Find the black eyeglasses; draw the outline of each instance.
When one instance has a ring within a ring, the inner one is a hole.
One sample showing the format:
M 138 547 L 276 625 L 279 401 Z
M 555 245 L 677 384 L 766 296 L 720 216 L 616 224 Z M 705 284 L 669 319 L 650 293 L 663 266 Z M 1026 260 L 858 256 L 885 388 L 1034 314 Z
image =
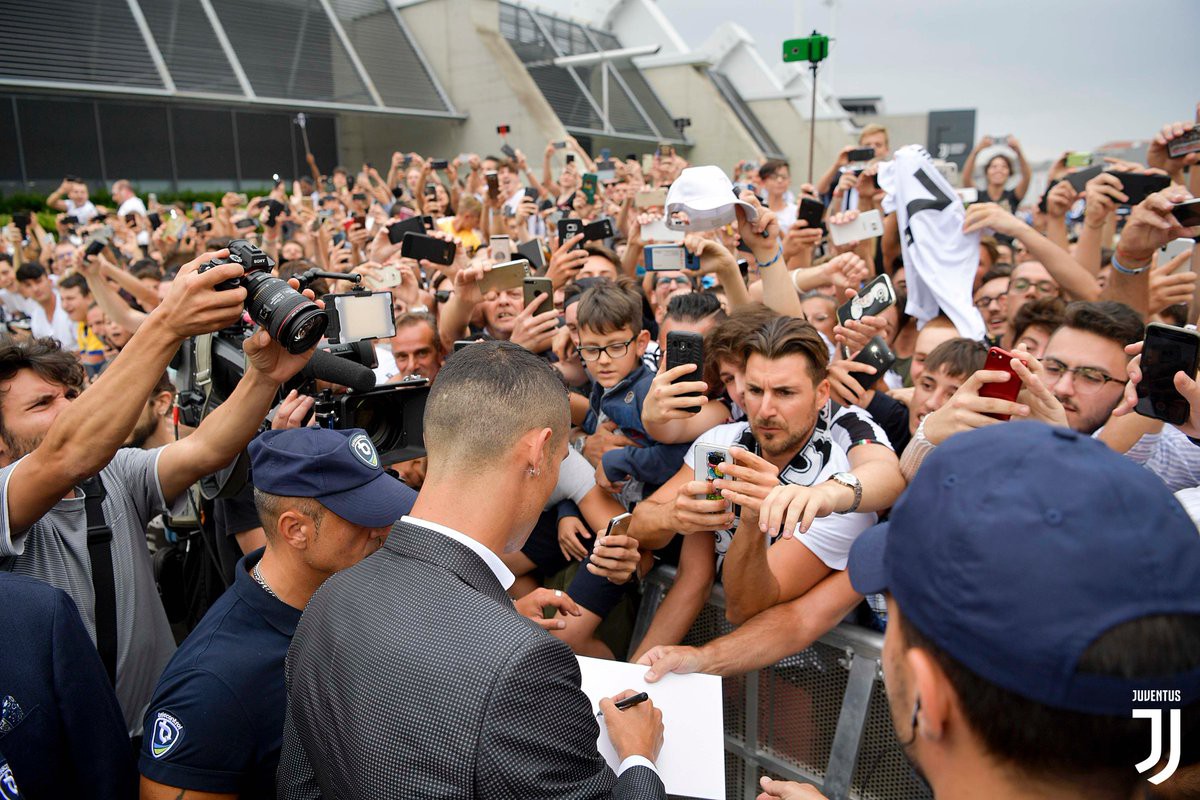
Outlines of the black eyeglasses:
M 983 295 L 974 301 L 974 306 L 978 309 L 983 310 L 990 306 L 994 303 L 999 305 L 999 301 L 1006 295 L 1002 293 L 993 296 Z
M 584 361 L 593 362 L 599 359 L 601 353 L 605 353 L 612 359 L 620 358 L 627 354 L 629 347 L 636 337 L 632 337 L 628 341 L 612 343 L 602 347 L 598 346 L 583 346 L 575 348 Z
M 1058 383 L 1064 374 L 1068 373 L 1072 374 L 1075 387 L 1080 394 L 1093 394 L 1097 392 L 1108 382 L 1127 384 L 1128 380 L 1119 380 L 1108 375 L 1101 370 L 1090 367 L 1081 367 L 1069 368 L 1065 363 L 1053 358 L 1048 358 L 1041 361 L 1044 373 L 1053 385 Z

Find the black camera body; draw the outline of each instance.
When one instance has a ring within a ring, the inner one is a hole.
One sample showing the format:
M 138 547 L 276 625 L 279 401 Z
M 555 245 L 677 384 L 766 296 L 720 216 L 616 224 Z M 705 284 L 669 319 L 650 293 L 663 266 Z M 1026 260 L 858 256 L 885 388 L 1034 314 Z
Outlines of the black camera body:
M 201 266 L 197 272 L 203 273 L 215 267 L 231 263 L 241 264 L 245 272 L 241 277 L 221 282 L 215 286 L 215 290 L 227 290 L 243 286 L 247 291 L 245 306 L 251 318 L 262 327 L 289 352 L 295 354 L 307 351 L 320 340 L 328 325 L 329 318 L 316 304 L 289 286 L 287 282 L 271 275 L 270 271 L 275 265 L 274 260 L 246 239 L 230 241 L 228 257 L 214 259 Z

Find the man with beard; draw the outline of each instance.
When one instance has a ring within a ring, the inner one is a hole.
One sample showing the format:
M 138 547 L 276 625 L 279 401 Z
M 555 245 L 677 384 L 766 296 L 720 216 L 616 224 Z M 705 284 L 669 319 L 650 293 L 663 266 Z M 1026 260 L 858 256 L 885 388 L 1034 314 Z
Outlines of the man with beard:
M 170 378 L 168 373 L 164 372 L 155 386 L 138 419 L 123 446 L 144 449 L 153 449 L 170 443 L 191 433 L 193 428 L 182 425 L 175 426 L 170 422 L 176 393 L 176 389 Z
M 705 568 L 694 555 L 706 542 L 717 551 L 708 550 L 707 571 L 723 570 L 729 620 L 739 624 L 762 610 L 804 594 L 832 572 L 844 569 L 850 543 L 875 520 L 874 512 L 889 507 L 905 486 L 885 433 L 861 410 L 831 404 L 826 376 L 827 348 L 815 329 L 804 320 L 782 317 L 770 321 L 748 338 L 743 393 L 748 421 L 720 425 L 701 435 L 680 471 L 634 511 L 630 534 L 649 547 L 662 547 L 677 531 L 685 535 L 680 570 Z M 726 478 L 695 482 L 694 460 L 705 443 L 729 448 L 732 461 L 717 466 Z M 685 632 L 708 592 L 701 598 L 675 598 L 680 605 L 679 623 Z M 658 644 L 676 637 L 656 634 Z M 740 524 L 735 511 L 740 510 L 747 516 Z M 718 491 L 725 499 L 705 499 Z M 765 516 L 760 508 L 771 495 Z
M 972 798 L 1126 800 L 1148 794 L 1146 779 L 1164 781 L 1156 791 L 1173 789 L 1170 775 L 1196 759 L 1187 743 L 1200 732 L 1200 599 L 1195 590 L 1200 567 L 1200 538 L 1182 507 L 1156 477 L 1084 435 L 1034 422 L 990 426 L 955 437 L 929 457 L 887 522 L 863 534 L 851 549 L 848 571 L 857 592 L 885 592 L 889 616 L 881 664 L 893 723 L 899 742 L 938 800 Z M 794 800 L 823 797 L 814 787 L 762 778 L 760 800 Z M 1161 740 L 1170 718 L 1170 742 Z
M 0 564 L 0 568 L 40 579 L 66 591 L 76 603 L 116 690 L 131 737 L 141 734 L 142 716 L 160 672 L 174 650 L 174 640 L 155 586 L 145 534 L 149 519 L 173 507 L 192 483 L 227 464 L 251 440 L 269 409 L 279 385 L 301 369 L 310 354 L 290 355 L 262 330 L 244 342 L 248 367 L 228 401 L 208 416 L 191 436 L 152 451 L 122 448 L 143 411 L 145 401 L 182 342 L 188 337 L 225 328 L 241 318 L 246 289 L 215 290 L 216 284 L 242 276 L 243 268 L 233 262 L 198 273 L 199 266 L 228 252 L 207 252 L 183 267 L 165 301 L 153 311 L 101 378 L 83 392 L 83 371 L 76 358 L 45 339 L 0 344 Z

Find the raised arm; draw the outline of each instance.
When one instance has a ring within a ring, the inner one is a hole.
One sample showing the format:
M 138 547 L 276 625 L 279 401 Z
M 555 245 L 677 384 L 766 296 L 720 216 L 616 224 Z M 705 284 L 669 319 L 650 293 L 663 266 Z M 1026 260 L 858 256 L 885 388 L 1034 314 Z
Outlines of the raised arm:
M 1008 145 L 1016 154 L 1021 175 L 1017 185 L 1013 190 L 1018 202 L 1021 202 L 1027 193 L 1031 182 L 1031 168 L 1019 143 L 1014 137 L 1008 136 Z
M 961 174 L 961 184 L 963 188 L 973 188 L 975 185 L 973 181 L 977 156 L 981 150 L 993 144 L 993 140 L 989 137 L 985 136 L 975 145 L 966 158 Z
M 736 211 L 742 241 L 750 248 L 758 266 L 762 284 L 764 300 L 769 307 L 781 314 L 803 319 L 803 310 L 796 290 L 793 284 L 784 259 L 779 227 L 773 212 L 761 206 L 751 192 L 747 191 L 740 197 L 758 207 L 758 218 L 751 223 L 741 206 Z
M 9 520 L 12 531 L 27 530 L 82 480 L 99 472 L 120 448 L 141 415 L 144 403 L 182 341 L 187 337 L 220 329 L 238 321 L 246 294 L 243 288 L 215 292 L 215 284 L 242 275 L 240 264 L 221 265 L 201 275 L 196 272 L 200 264 L 214 257 L 228 255 L 226 250 L 205 254 L 184 266 L 172 284 L 167 299 L 152 313 L 99 380 L 72 401 L 59 414 L 42 441 L 10 474 L 8 489 Z M 36 407 L 55 400 L 38 397 Z M 5 459 L 11 462 L 15 454 L 5 451 Z
M 1172 214 L 1173 204 L 1191 199 L 1191 195 L 1181 186 L 1172 186 L 1163 192 L 1152 194 L 1132 210 L 1120 239 L 1114 258 L 1114 269 L 1109 282 L 1103 293 L 1103 298 L 1125 303 L 1145 317 L 1149 314 L 1149 269 L 1155 251 L 1173 239 L 1200 236 L 1200 227 L 1182 228 Z
M 105 260 L 102 255 L 82 259 L 80 271 L 87 281 L 92 297 L 108 317 L 130 332 L 137 331 L 148 316 L 132 308 L 119 294 L 103 275 L 109 270 L 120 271 Z
M 988 228 L 1020 240 L 1034 258 L 1041 262 L 1054 279 L 1072 298 L 1089 301 L 1099 299 L 1100 292 L 1094 276 L 1065 250 L 998 205 L 991 203 L 972 204 L 967 210 L 964 223 L 964 232 L 969 233 Z

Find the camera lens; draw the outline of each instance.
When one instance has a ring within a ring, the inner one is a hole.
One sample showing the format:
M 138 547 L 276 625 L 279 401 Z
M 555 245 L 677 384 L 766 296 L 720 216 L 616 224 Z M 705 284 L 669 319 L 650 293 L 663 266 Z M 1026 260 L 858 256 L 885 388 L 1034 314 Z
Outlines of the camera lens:
M 306 351 L 317 343 L 326 330 L 328 318 L 320 308 L 282 280 L 262 271 L 245 275 L 244 280 L 248 290 L 247 309 L 252 319 L 259 324 L 290 353 L 296 354 Z

